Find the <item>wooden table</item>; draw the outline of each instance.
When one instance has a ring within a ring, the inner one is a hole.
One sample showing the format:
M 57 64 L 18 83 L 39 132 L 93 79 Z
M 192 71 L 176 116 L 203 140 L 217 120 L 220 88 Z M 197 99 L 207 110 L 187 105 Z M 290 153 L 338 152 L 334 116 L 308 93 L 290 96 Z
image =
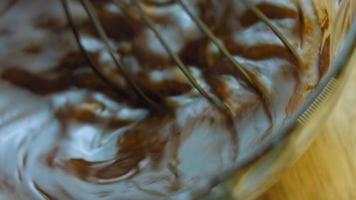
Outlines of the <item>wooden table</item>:
M 352 61 L 353 72 L 340 100 L 333 111 L 331 117 L 323 125 L 320 136 L 311 147 L 298 162 L 283 174 L 281 180 L 261 197 L 257 200 L 356 200 L 356 50 Z

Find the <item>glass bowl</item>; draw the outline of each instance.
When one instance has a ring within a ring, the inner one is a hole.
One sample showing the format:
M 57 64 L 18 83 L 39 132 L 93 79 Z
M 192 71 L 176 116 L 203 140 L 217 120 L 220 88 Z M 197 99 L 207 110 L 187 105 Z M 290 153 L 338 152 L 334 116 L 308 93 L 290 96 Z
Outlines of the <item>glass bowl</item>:
M 356 39 L 356 22 L 355 18 L 356 8 L 356 0 L 312 0 L 315 5 L 315 10 L 318 15 L 319 22 L 324 28 L 323 45 L 330 45 L 330 55 L 331 66 L 317 86 L 308 96 L 305 102 L 297 112 L 293 113 L 281 128 L 273 136 L 257 146 L 255 151 L 248 156 L 242 158 L 236 165 L 230 166 L 224 173 L 220 173 L 214 177 L 209 177 L 209 182 L 194 189 L 188 196 L 184 196 L 180 199 L 226 200 L 233 199 L 254 199 L 276 182 L 282 171 L 295 162 L 308 147 L 318 134 L 317 129 L 328 116 L 331 110 L 334 106 L 348 78 L 349 72 L 352 68 L 350 60 L 355 51 Z M 0 195 L 0 200 L 17 199 L 17 194 L 13 194 L 12 198 Z M 296 2 L 303 3 L 303 1 L 310 2 L 309 0 L 295 0 Z
M 253 156 L 246 159 L 244 163 L 237 166 L 232 167 L 230 171 L 220 177 L 216 177 L 215 183 L 221 183 L 212 189 L 204 191 L 210 191 L 208 196 L 203 198 L 207 200 L 224 199 L 238 199 L 249 200 L 257 198 L 270 187 L 277 182 L 282 172 L 291 165 L 303 154 L 318 135 L 319 131 L 317 130 L 327 118 L 337 101 L 343 88 L 349 77 L 350 72 L 353 68 L 351 60 L 356 58 L 356 2 L 353 0 L 315 0 L 314 2 L 321 25 L 326 27 L 324 34 L 324 40 L 330 39 L 330 56 L 331 66 L 315 90 L 308 96 L 306 101 L 302 107 L 295 113 L 291 116 L 291 120 L 281 129 L 275 137 L 261 145 Z M 204 193 L 202 190 L 200 194 Z

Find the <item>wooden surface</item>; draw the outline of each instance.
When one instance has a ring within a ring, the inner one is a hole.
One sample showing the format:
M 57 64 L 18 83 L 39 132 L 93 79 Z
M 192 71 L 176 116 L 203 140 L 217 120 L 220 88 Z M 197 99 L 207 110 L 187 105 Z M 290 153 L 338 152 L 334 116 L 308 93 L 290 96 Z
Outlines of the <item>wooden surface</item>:
M 284 173 L 281 180 L 258 200 L 356 200 L 356 51 L 353 57 L 352 66 L 353 70 L 349 81 L 342 95 L 340 100 L 333 111 L 331 117 L 320 127 L 321 131 L 320 137 L 316 140 L 308 151 L 302 156 L 300 160 Z

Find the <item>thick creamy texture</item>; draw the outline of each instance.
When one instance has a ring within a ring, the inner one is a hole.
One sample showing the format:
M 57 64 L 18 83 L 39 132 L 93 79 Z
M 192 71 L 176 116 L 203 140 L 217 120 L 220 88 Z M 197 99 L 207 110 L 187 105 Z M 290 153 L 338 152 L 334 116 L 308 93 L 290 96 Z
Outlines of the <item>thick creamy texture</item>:
M 126 10 L 129 16 L 109 1 L 94 1 L 99 11 L 99 15 L 118 53 L 118 58 L 122 61 L 137 84 L 152 97 L 160 97 L 173 108 L 173 112 L 160 114 L 148 109 L 121 77 L 78 3 L 71 3 L 75 19 L 83 34 L 82 42 L 98 65 L 104 68 L 121 83 L 120 90 L 112 90 L 90 68 L 78 49 L 63 12 L 60 1 L 36 0 L 20 0 L 6 10 L 0 10 L 0 198 L 21 199 L 79 199 L 132 200 L 149 199 L 187 199 L 192 189 L 202 187 L 225 169 L 250 155 L 256 147 L 270 138 L 272 132 L 280 127 L 290 112 L 294 112 L 306 94 L 318 83 L 320 67 L 329 65 L 324 62 L 319 62 L 320 56 L 321 31 L 314 17 L 312 3 L 306 0 L 299 5 L 290 0 L 255 0 L 250 2 L 255 4 L 277 25 L 297 49 L 304 62 L 298 66 L 293 56 L 273 32 L 238 0 L 197 0 L 185 1 L 193 13 L 201 18 L 221 40 L 238 61 L 252 74 L 262 87 L 268 109 L 273 118 L 268 115 L 260 97 L 243 80 L 241 74 L 237 73 L 228 61 L 199 29 L 179 5 L 173 1 L 143 0 L 142 5 L 173 50 L 185 63 L 202 86 L 210 93 L 220 98 L 232 108 L 234 116 L 232 129 L 225 117 L 192 87 L 171 59 L 150 29 L 146 27 L 136 9 L 129 4 Z M 0 2 L 2 8 L 10 1 Z M 298 12 L 298 5 L 304 13 Z M 116 0 L 120 3 L 129 3 L 125 1 Z

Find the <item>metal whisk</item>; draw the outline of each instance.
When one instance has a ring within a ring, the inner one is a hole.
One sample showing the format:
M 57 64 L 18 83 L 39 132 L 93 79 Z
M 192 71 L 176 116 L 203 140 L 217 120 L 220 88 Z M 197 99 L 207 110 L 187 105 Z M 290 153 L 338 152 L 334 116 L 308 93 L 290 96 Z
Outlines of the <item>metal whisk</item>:
M 125 11 L 125 7 L 132 6 L 137 9 L 146 26 L 151 30 L 164 48 L 172 60 L 185 76 L 193 87 L 213 105 L 225 114 L 233 115 L 229 106 L 222 100 L 215 96 L 210 94 L 201 86 L 185 64 L 182 61 L 174 52 L 143 8 L 139 0 L 130 0 L 130 3 L 126 3 L 122 1 L 111 0 L 120 9 Z M 137 85 L 125 70 L 124 64 L 120 62 L 120 60 L 116 58 L 114 50 L 110 44 L 110 40 L 97 16 L 95 7 L 90 0 L 79 0 L 90 20 L 93 26 L 103 42 L 113 62 L 125 80 L 136 93 L 140 97 L 153 108 L 159 109 L 163 106 L 158 105 L 154 100 L 147 96 L 143 90 Z M 186 3 L 182 0 L 172 0 L 168 2 L 176 1 L 189 16 L 200 30 L 219 50 L 222 55 L 225 56 L 232 65 L 236 71 L 242 74 L 245 83 L 251 87 L 262 99 L 266 105 L 267 99 L 256 81 L 252 77 L 242 64 L 237 61 L 209 28 L 202 20 L 190 11 Z M 114 87 L 118 87 L 118 82 L 108 74 L 95 64 L 95 63 L 90 57 L 80 40 L 81 37 L 77 27 L 74 22 L 68 3 L 68 0 L 61 0 L 66 16 L 75 36 L 77 42 L 82 52 L 88 60 L 90 65 L 97 74 L 110 85 Z M 240 0 L 259 18 L 274 32 L 294 57 L 299 65 L 302 62 L 298 54 L 296 49 L 288 40 L 278 27 L 272 23 L 264 13 L 255 6 L 251 4 L 246 0 Z

